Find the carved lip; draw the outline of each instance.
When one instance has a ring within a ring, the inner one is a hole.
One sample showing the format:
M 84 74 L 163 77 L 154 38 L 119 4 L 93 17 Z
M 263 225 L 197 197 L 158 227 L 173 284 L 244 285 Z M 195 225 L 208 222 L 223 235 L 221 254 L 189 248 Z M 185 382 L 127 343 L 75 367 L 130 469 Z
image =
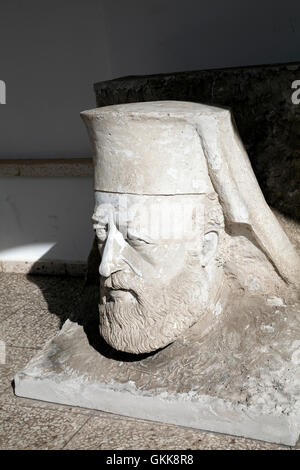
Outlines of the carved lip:
M 108 293 L 107 300 L 114 300 L 123 299 L 129 295 L 132 295 L 130 290 L 128 289 L 119 289 L 111 288 Z
M 135 299 L 137 302 L 138 298 L 137 293 L 132 290 L 133 289 L 118 288 L 120 289 L 115 288 L 111 288 L 107 290 L 107 293 L 106 298 L 107 302 L 111 301 L 120 300 L 130 300 Z

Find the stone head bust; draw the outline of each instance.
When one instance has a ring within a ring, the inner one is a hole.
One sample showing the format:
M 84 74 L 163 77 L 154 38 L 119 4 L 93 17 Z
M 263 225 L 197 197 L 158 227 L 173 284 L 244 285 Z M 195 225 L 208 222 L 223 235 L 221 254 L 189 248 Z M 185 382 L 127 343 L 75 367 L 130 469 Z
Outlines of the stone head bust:
M 95 207 L 93 222 L 101 258 L 99 269 L 100 277 L 99 325 L 101 336 L 115 349 L 132 353 L 144 353 L 153 351 L 168 345 L 200 319 L 206 327 L 213 327 L 222 308 L 220 298 L 225 276 L 239 276 L 243 288 L 257 285 L 262 289 L 279 283 L 294 284 L 299 274 L 299 266 L 294 249 L 264 200 L 228 110 L 198 104 L 172 101 L 128 104 L 104 107 L 82 113 L 92 143 L 95 169 Z M 231 265 L 232 258 L 238 266 L 236 270 Z M 253 274 L 246 268 L 252 264 Z

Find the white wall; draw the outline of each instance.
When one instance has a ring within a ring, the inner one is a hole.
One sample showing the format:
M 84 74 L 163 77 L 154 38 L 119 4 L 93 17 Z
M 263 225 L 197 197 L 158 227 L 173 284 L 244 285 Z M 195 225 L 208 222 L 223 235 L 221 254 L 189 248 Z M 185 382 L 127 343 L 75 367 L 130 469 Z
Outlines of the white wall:
M 93 234 L 91 218 L 93 210 L 93 179 L 86 177 L 45 177 L 41 178 L 33 177 L 9 177 L 0 179 L 0 261 L 33 261 L 42 260 L 79 261 L 86 261 L 93 239 Z
M 230 66 L 295 61 L 299 61 L 300 27 L 300 0 L 286 0 L 282 3 L 271 0 L 83 0 L 3 0 L 0 9 L 0 79 L 6 82 L 7 91 L 6 104 L 0 106 L 0 158 L 85 157 L 90 156 L 90 148 L 85 128 L 79 117 L 79 111 L 96 106 L 92 86 L 94 82 L 134 74 L 146 74 Z M 92 180 L 83 178 L 3 178 L 0 182 L 0 260 L 34 260 L 41 258 L 71 260 L 83 260 L 87 257 L 92 237 L 90 219 L 93 203 Z
M 107 52 L 107 41 L 103 19 L 102 2 L 98 0 L 25 0 L 0 0 L 0 80 L 6 81 L 6 105 L 0 105 L 0 158 L 85 157 L 90 154 L 86 133 L 78 112 L 95 106 L 95 99 L 93 89 L 93 81 L 110 79 L 110 73 Z
M 236 66 L 266 64 L 293 61 L 299 61 L 300 25 L 300 0 L 275 1 L 271 0 L 123 0 L 103 0 L 103 10 L 105 21 L 111 75 L 116 76 L 134 74 L 146 74 Z
M 50 0 L 2 0 L 0 8 L 0 80 L 5 80 L 7 87 L 7 105 L 0 105 L 0 158 L 65 157 L 84 157 L 91 154 L 85 130 L 79 117 L 79 112 L 95 106 L 95 99 L 92 86 L 94 82 L 132 74 L 146 74 L 230 66 L 299 61 L 300 27 L 300 0 L 287 0 L 279 2 L 272 0 Z

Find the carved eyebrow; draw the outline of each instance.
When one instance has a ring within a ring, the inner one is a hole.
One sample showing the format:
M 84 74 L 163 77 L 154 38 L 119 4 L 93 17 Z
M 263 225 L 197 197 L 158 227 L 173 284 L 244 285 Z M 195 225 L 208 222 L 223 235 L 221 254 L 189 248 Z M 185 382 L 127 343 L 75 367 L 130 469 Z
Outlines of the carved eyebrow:
M 98 222 L 99 220 L 99 216 L 94 213 L 91 218 L 92 220 L 93 221 Z
M 103 216 L 99 215 L 93 214 L 91 219 L 92 219 L 93 222 L 100 224 L 107 225 L 107 221 L 104 221 L 102 220 L 106 217 L 102 215 Z

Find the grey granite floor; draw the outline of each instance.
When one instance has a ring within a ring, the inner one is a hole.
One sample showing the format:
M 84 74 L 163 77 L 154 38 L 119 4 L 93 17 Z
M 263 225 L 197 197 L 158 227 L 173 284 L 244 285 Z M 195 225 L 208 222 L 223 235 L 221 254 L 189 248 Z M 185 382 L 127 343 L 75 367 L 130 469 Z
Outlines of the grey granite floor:
M 51 277 L 1 273 L 0 278 L 0 342 L 0 361 L 4 342 L 6 354 L 4 363 L 0 364 L 0 449 L 107 449 L 111 450 L 124 449 L 235 449 L 273 450 L 290 448 L 253 440 L 212 433 L 181 427 L 128 418 L 102 412 L 20 398 L 14 395 L 11 382 L 15 372 L 23 367 L 48 339 L 55 335 L 78 301 L 83 280 L 79 278 Z

